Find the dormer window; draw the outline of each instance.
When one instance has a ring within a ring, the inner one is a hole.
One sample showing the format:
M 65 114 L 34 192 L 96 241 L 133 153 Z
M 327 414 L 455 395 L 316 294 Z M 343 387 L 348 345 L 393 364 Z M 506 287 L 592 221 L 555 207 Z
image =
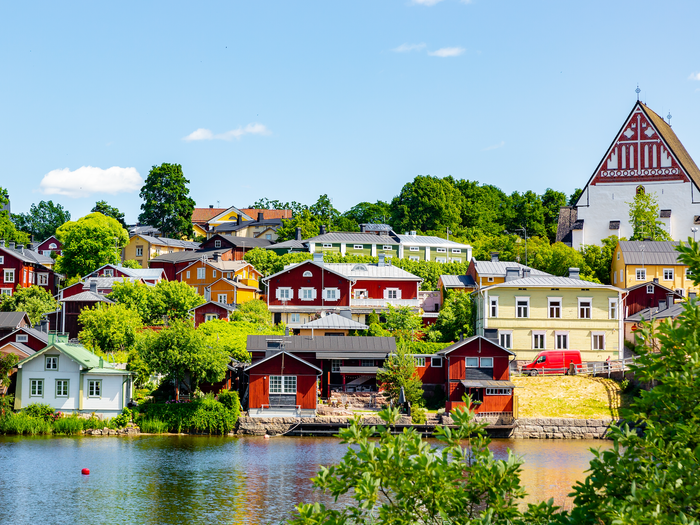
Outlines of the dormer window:
M 311 278 L 312 276 L 312 272 L 310 271 L 306 271 L 303 273 L 303 277 L 306 278 Z
M 359 271 L 368 272 L 368 269 L 366 265 L 362 264 L 355 264 L 357 265 L 353 266 L 352 271 Z
M 214 248 L 220 248 L 221 246 L 221 240 L 215 240 L 214 246 L 216 247 Z

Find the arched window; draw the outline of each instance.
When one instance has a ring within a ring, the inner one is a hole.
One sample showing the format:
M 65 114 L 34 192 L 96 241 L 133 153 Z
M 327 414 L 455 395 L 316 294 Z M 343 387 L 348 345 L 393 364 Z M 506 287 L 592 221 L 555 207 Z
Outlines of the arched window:
M 636 194 L 638 195 L 642 195 L 645 194 L 645 190 L 644 186 L 640 185 L 641 186 L 637 186 L 636 190 Z
M 49 249 L 57 249 L 57 247 L 56 243 L 52 243 L 49 245 Z
M 303 277 L 312 277 L 312 272 L 310 271 L 306 271 L 303 273 Z

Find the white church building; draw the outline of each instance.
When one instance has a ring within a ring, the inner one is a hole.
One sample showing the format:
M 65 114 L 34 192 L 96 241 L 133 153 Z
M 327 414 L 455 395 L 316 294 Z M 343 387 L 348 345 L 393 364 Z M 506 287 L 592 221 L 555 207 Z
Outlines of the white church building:
M 601 240 L 612 235 L 630 238 L 633 232 L 629 219 L 629 207 L 627 203 L 632 201 L 637 192 L 655 193 L 659 204 L 660 220 L 674 240 L 684 240 L 693 235 L 691 228 L 700 227 L 700 170 L 667 122 L 641 102 L 637 101 L 633 109 L 584 188 L 575 206 L 562 208 L 559 219 L 557 239 L 577 249 L 584 245 L 601 244 Z

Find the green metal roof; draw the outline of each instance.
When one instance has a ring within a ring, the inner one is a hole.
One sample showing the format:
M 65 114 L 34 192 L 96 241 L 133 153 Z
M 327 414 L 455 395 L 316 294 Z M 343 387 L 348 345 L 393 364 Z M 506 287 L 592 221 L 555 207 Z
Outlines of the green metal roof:
M 122 375 L 131 374 L 131 372 L 116 368 L 114 364 L 106 361 L 84 347 L 80 345 L 65 343 L 53 343 L 19 362 L 17 366 L 21 368 L 23 364 L 38 356 L 46 353 L 53 349 L 57 349 L 61 353 L 66 355 L 83 367 L 89 370 L 89 373 L 112 374 L 120 374 Z

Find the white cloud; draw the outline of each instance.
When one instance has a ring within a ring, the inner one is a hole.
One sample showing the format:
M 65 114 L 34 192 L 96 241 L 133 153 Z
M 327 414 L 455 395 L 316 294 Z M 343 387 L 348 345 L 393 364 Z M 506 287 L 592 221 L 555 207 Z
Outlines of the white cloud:
M 483 149 L 482 151 L 488 151 L 495 150 L 501 148 L 505 146 L 505 141 L 501 141 L 500 143 L 493 145 Z
M 239 139 L 243 136 L 248 134 L 261 135 L 271 135 L 271 132 L 265 125 L 257 123 L 252 123 L 245 126 L 219 134 L 215 134 L 210 130 L 203 128 L 198 129 L 181 140 L 188 141 L 213 140 L 223 140 L 230 141 L 234 139 Z
M 431 56 L 442 57 L 442 58 L 447 57 L 455 57 L 460 55 L 464 53 L 466 49 L 459 47 L 449 47 L 445 48 L 442 48 L 432 52 L 427 53 Z
M 134 167 L 124 168 L 116 166 L 106 169 L 89 166 L 84 166 L 72 172 L 68 168 L 52 170 L 44 176 L 40 184 L 40 192 L 49 195 L 63 195 L 75 198 L 86 197 L 94 193 L 100 193 L 115 194 L 125 192 L 133 192 L 139 190 L 143 184 L 143 179 Z
M 413 0 L 413 4 L 423 5 L 428 6 L 432 6 L 442 1 L 443 0 Z
M 700 80 L 700 73 L 693 73 L 687 78 L 690 80 Z
M 426 43 L 412 44 L 405 43 L 391 50 L 398 53 L 414 51 L 420 51 L 426 47 Z

